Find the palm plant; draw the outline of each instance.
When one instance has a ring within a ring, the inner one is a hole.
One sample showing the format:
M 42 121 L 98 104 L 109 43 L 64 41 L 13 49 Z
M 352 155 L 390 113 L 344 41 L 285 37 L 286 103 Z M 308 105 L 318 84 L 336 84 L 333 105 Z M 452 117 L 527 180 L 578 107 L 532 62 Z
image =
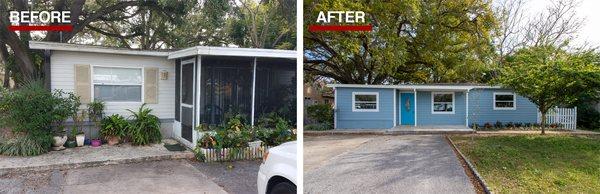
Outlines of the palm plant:
M 160 132 L 160 122 L 159 118 L 151 113 L 152 109 L 145 107 L 145 102 L 138 110 L 137 112 L 128 109 L 128 111 L 132 113 L 132 122 L 128 130 L 128 134 L 131 140 L 134 145 L 146 145 L 152 143 L 160 143 L 162 136 Z

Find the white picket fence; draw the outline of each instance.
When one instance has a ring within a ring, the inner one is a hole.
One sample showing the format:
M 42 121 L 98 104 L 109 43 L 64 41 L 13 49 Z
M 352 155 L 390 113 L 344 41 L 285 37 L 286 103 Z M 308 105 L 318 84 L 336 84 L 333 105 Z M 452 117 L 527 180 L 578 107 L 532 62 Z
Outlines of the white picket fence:
M 562 108 L 554 107 L 556 108 L 550 110 L 546 115 L 546 123 L 549 124 L 560 124 L 562 128 L 571 130 L 575 130 L 577 127 L 577 107 L 571 108 Z M 541 123 L 541 114 L 538 110 L 538 114 L 537 119 L 538 123 Z
M 262 146 L 258 147 L 232 148 L 212 149 L 200 148 L 205 157 L 205 162 L 231 161 L 238 160 L 242 160 L 255 159 L 262 158 L 265 152 L 273 146 Z

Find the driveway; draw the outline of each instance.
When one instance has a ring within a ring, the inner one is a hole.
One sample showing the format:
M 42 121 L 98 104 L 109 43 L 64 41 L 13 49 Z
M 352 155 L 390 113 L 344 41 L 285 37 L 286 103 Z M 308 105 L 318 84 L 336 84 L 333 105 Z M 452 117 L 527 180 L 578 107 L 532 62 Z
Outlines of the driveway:
M 8 174 L 0 175 L 0 193 L 225 193 L 229 192 L 234 193 L 256 193 L 256 174 L 259 162 L 253 161 L 216 164 L 212 165 L 201 164 L 195 161 L 181 160 L 166 160 L 162 161 L 122 164 L 65 170 L 53 170 L 30 173 Z M 229 181 L 243 184 L 223 184 L 222 177 L 233 177 L 238 178 Z M 208 173 L 220 171 L 220 173 Z
M 304 192 L 309 193 L 475 193 L 474 188 L 453 151 L 441 135 L 407 135 L 405 136 L 331 136 L 305 137 L 304 152 L 305 165 L 304 182 Z

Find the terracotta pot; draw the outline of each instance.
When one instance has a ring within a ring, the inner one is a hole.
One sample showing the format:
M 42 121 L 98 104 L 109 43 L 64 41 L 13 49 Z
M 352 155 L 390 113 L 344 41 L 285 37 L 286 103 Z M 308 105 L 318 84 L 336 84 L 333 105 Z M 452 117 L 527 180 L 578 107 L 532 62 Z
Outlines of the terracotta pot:
M 85 138 L 85 134 L 78 134 L 76 137 L 77 147 L 82 147 L 84 144 Z
M 118 144 L 120 141 L 120 137 L 116 136 L 109 136 L 105 138 L 107 139 L 106 140 L 109 146 L 110 144 L 111 146 L 114 145 Z

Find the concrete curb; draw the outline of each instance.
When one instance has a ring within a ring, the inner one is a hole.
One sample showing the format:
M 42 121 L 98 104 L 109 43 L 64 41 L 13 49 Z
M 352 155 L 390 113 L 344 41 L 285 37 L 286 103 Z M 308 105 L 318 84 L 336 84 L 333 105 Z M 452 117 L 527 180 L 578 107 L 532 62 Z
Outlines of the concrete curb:
M 359 131 L 361 130 L 353 131 L 340 131 L 330 130 L 328 131 L 304 131 L 303 134 L 309 136 L 314 136 L 337 135 L 427 135 L 450 134 L 474 134 L 476 131 L 390 131 L 386 130 L 376 131 Z
M 181 153 L 165 155 L 154 156 L 150 156 L 135 158 L 120 159 L 108 160 L 94 161 L 75 163 L 59 164 L 55 164 L 42 166 L 20 167 L 8 168 L 4 168 L 0 169 L 0 176 L 10 173 L 16 173 L 31 172 L 53 170 L 64 170 L 81 168 L 111 165 L 119 164 L 136 163 L 150 161 L 173 160 L 186 159 L 190 159 L 194 158 L 194 153 L 187 151 Z
M 475 176 L 477 180 L 481 185 L 483 188 L 485 193 L 488 194 L 493 194 L 493 193 L 489 188 L 487 184 L 483 178 L 478 172 L 475 168 L 473 164 L 467 159 L 457 147 L 451 139 L 447 136 L 444 137 L 449 141 L 453 148 L 454 149 L 456 150 L 459 155 L 467 164 L 467 165 L 471 171 Z

